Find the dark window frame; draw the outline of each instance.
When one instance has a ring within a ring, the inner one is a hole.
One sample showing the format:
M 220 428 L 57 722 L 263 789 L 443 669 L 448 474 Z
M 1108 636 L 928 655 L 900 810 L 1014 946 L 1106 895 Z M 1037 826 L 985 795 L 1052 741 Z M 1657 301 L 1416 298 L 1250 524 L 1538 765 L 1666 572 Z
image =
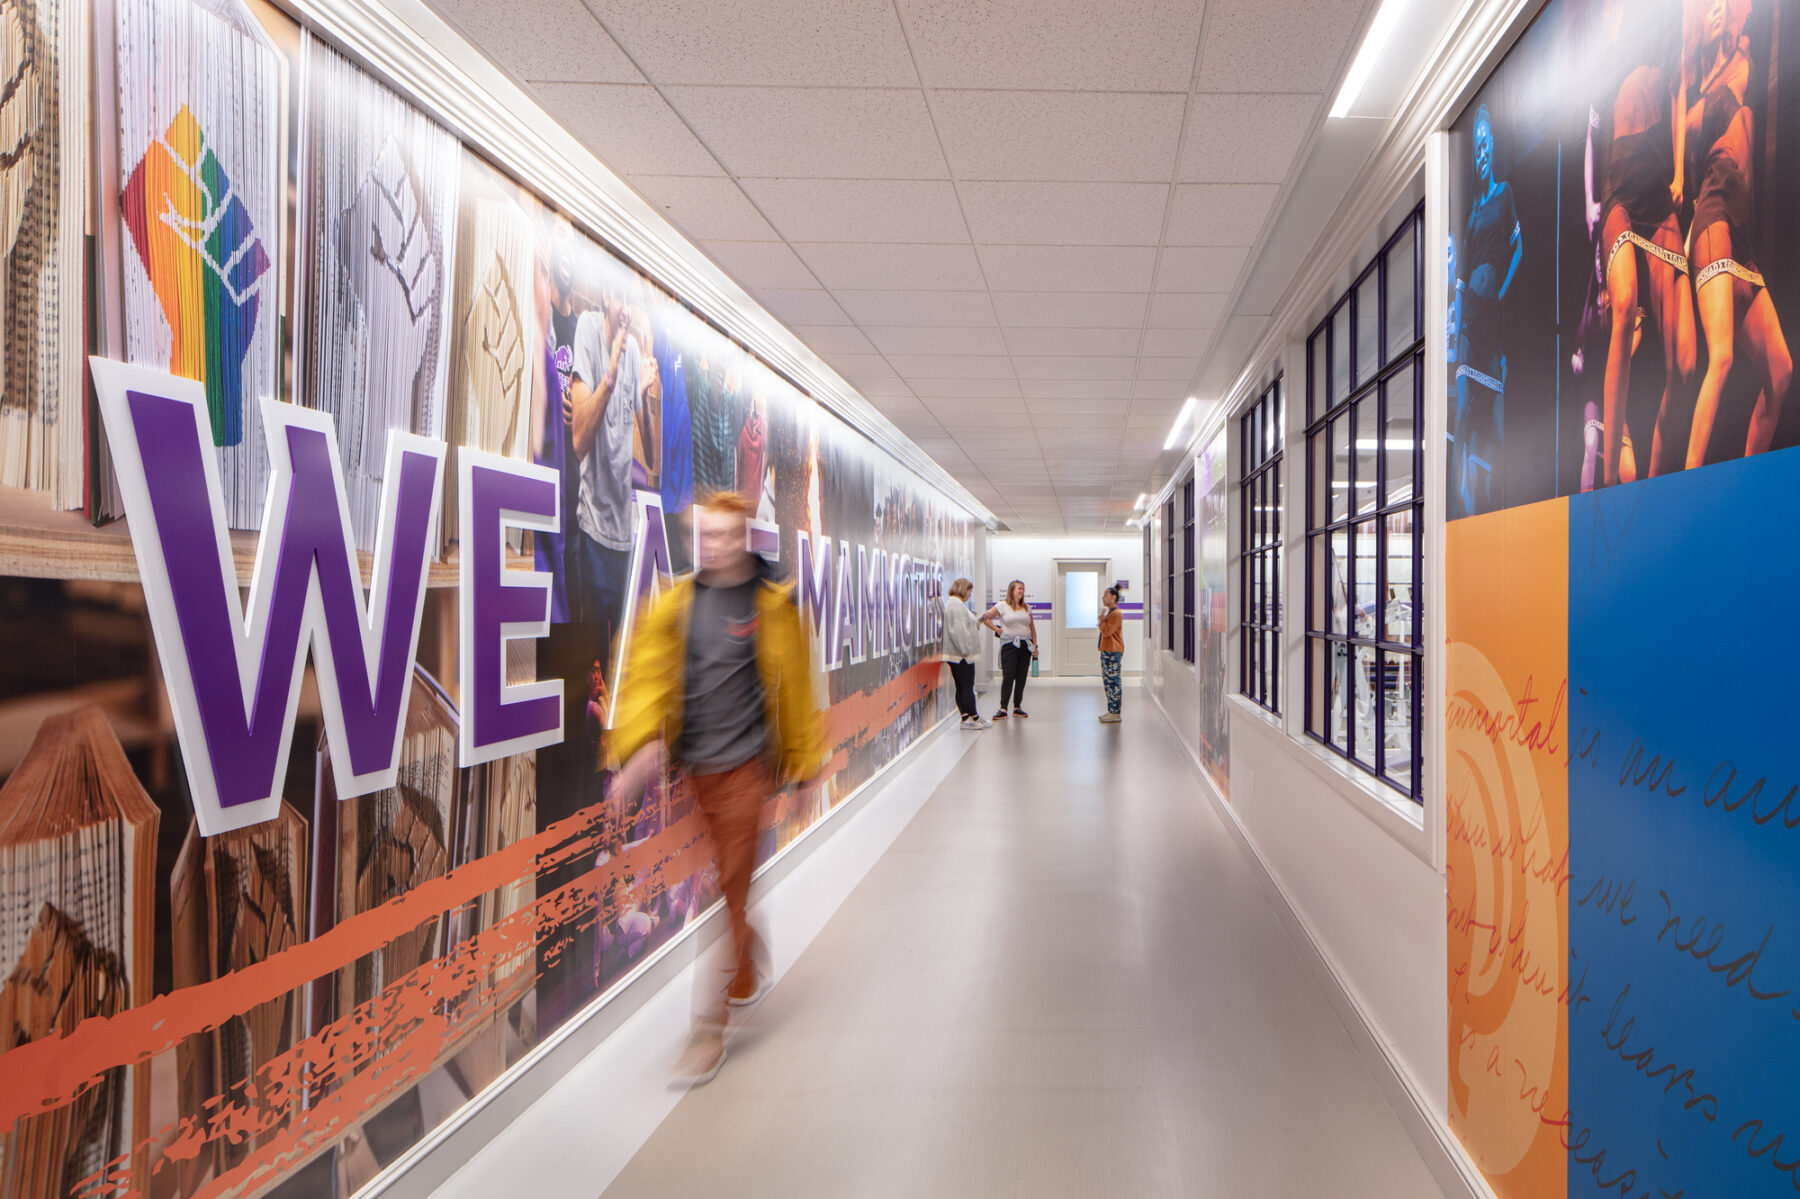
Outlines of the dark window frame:
M 1307 339 L 1307 377 L 1305 590 L 1306 598 L 1305 735 L 1416 802 L 1423 803 L 1423 606 L 1418 595 L 1423 576 L 1424 231 L 1422 203 L 1405 219 Z M 1390 639 L 1387 617 L 1391 535 L 1411 537 L 1409 642 Z M 1414 338 L 1396 348 L 1389 339 L 1389 279 L 1399 263 L 1394 251 L 1411 236 Z M 1390 500 L 1388 425 L 1411 406 L 1411 492 Z M 1374 506 L 1358 511 L 1358 456 L 1356 420 L 1364 403 L 1375 403 Z M 1375 596 L 1369 635 L 1357 632 L 1358 543 L 1359 535 L 1374 537 Z M 1334 537 L 1343 537 L 1348 548 L 1341 630 L 1331 627 L 1332 601 L 1319 574 Z M 1398 778 L 1387 744 L 1389 692 L 1398 692 L 1407 708 L 1410 748 L 1405 773 Z M 1372 278 L 1378 282 L 1373 364 L 1353 360 L 1364 287 Z M 1372 673 L 1373 736 L 1367 761 L 1360 757 L 1355 714 L 1356 670 Z M 1329 709 L 1331 665 L 1341 664 L 1344 683 L 1336 711 Z M 1342 483 L 1337 477 L 1333 431 L 1344 434 L 1348 444 Z M 1346 491 L 1343 516 L 1334 516 L 1322 483 Z M 1341 355 L 1346 366 L 1344 395 L 1331 396 Z M 1342 742 L 1333 734 L 1333 716 L 1341 716 Z M 1336 344 L 1347 330 L 1351 345 Z
M 1240 663 L 1239 693 L 1276 716 L 1281 710 L 1283 531 L 1284 504 L 1282 486 L 1285 431 L 1285 395 L 1282 375 L 1278 375 L 1239 419 L 1240 449 L 1239 659 Z
M 1176 540 L 1175 503 L 1172 493 L 1165 505 L 1163 526 L 1165 544 L 1164 585 L 1164 637 L 1165 649 L 1172 654 L 1176 648 L 1177 603 L 1176 584 L 1177 570 L 1175 552 Z
M 1196 557 L 1196 479 L 1191 471 L 1181 488 L 1183 523 L 1182 543 L 1184 555 L 1182 565 L 1182 592 L 1183 660 L 1190 664 L 1195 663 L 1197 658 L 1196 615 L 1197 596 L 1195 563 Z

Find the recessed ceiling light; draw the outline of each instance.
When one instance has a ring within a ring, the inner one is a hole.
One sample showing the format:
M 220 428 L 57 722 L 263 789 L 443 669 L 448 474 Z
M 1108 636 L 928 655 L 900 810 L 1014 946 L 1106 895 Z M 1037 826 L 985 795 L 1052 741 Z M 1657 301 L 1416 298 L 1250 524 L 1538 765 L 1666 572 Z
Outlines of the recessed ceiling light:
M 1336 119 L 1345 117 L 1361 93 L 1411 0 L 1384 0 L 1363 41 L 1344 80 L 1330 112 L 1330 117 Z

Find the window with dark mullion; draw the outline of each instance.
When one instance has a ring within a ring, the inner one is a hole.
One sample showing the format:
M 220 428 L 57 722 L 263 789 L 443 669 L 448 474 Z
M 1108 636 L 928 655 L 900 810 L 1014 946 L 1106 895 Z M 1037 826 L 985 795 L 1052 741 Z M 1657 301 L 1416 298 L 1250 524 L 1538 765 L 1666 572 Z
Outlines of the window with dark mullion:
M 1183 659 L 1190 664 L 1196 662 L 1196 626 L 1195 617 L 1196 595 L 1195 555 L 1196 483 L 1191 473 L 1182 487 L 1182 601 Z
M 1240 607 L 1240 691 L 1245 697 L 1277 714 L 1280 710 L 1280 680 L 1282 608 L 1281 575 L 1283 488 L 1282 472 L 1284 431 L 1282 380 L 1278 377 L 1240 419 L 1240 506 L 1241 510 Z
M 1177 561 L 1175 553 L 1176 541 L 1176 507 L 1173 497 L 1165 505 L 1163 524 L 1165 537 L 1164 552 L 1165 577 L 1164 582 L 1164 599 L 1165 648 L 1172 653 L 1176 648 L 1176 626 L 1178 622 L 1178 612 L 1176 588 Z
M 1307 351 L 1306 512 L 1306 729 L 1309 735 L 1416 801 L 1420 799 L 1422 657 L 1417 586 L 1421 570 L 1423 349 L 1422 206 L 1408 217 L 1309 337 Z

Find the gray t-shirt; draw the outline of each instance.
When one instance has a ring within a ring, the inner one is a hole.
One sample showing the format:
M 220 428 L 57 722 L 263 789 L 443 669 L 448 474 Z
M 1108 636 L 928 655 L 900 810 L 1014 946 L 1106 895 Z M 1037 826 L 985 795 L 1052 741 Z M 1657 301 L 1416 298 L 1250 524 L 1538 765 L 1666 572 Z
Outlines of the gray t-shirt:
M 765 696 L 756 661 L 758 619 L 756 596 L 760 581 L 756 580 L 724 588 L 695 584 L 688 637 L 684 707 L 679 758 L 694 774 L 712 774 L 732 770 L 766 751 L 768 743 Z
M 577 516 L 580 530 L 608 549 L 627 551 L 631 548 L 631 524 L 633 427 L 639 391 L 641 354 L 636 337 L 627 336 L 619 361 L 615 383 L 592 447 L 581 464 Z M 604 315 L 596 309 L 581 314 L 574 338 L 574 372 L 588 387 L 597 389 L 604 380 L 610 352 Z

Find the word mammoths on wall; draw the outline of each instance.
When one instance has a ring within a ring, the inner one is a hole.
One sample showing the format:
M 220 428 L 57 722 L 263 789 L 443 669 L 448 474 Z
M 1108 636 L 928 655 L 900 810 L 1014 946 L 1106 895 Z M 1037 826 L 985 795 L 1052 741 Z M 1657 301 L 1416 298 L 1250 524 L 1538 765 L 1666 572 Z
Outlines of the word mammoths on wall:
M 208 452 L 204 386 L 156 371 L 95 358 L 94 378 L 119 479 L 201 831 L 208 836 L 278 819 L 307 653 L 315 664 L 337 796 L 341 801 L 396 786 L 404 723 L 442 491 L 445 443 L 397 430 L 388 435 L 372 581 L 366 597 L 360 583 L 355 532 L 332 416 L 290 404 L 264 402 L 272 480 L 246 609 L 239 606 L 217 456 Z M 550 634 L 550 576 L 505 568 L 509 529 L 554 533 L 563 527 L 557 478 L 542 467 L 464 448 L 458 457 L 460 687 L 466 708 L 458 739 L 458 764 L 468 768 L 563 741 L 563 680 L 507 683 L 506 641 Z M 798 533 L 799 602 L 815 641 L 815 660 L 829 671 L 933 643 L 941 635 L 941 566 L 897 553 Z M 673 573 L 661 500 L 643 491 L 631 567 L 633 605 L 648 598 L 654 582 Z

